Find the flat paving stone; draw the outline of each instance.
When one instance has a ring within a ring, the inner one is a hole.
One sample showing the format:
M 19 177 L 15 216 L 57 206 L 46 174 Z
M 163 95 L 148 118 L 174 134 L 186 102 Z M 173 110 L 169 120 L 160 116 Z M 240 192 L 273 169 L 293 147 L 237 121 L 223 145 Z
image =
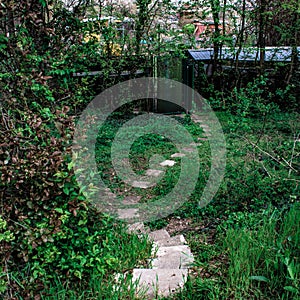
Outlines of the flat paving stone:
M 178 117 L 184 118 L 185 116 L 185 114 L 174 114 L 171 116 Z
M 149 183 L 151 182 L 137 181 L 133 181 L 131 185 L 134 187 L 145 189 L 146 189 L 152 186 L 154 184 Z
M 116 195 L 108 188 L 106 188 L 105 191 L 105 195 L 111 198 L 116 198 Z
M 152 169 L 148 169 L 146 172 L 146 175 L 151 176 L 157 177 L 161 175 L 163 172 L 164 171 Z
M 159 229 L 161 230 L 152 231 L 149 235 L 149 239 L 153 240 L 154 241 L 159 241 L 167 239 L 170 239 L 170 236 L 168 232 L 164 229 Z
M 141 198 L 141 196 L 127 196 L 122 200 L 122 204 L 127 205 L 133 205 L 138 204 Z
M 175 153 L 171 155 L 171 158 L 179 158 L 187 156 L 183 153 Z
M 120 219 L 130 219 L 135 218 L 139 216 L 138 211 L 138 209 L 130 208 L 126 209 L 118 209 L 118 215 Z
M 149 299 L 156 299 L 157 296 L 166 297 L 174 293 L 180 289 L 182 289 L 187 279 L 188 274 L 188 270 L 184 269 L 159 269 L 155 270 L 151 269 L 133 269 L 133 274 L 132 282 L 138 282 L 138 295 L 140 290 L 142 294 L 146 290 L 145 296 Z
M 172 160 L 166 160 L 162 162 L 159 164 L 162 166 L 174 166 L 176 162 Z
M 152 260 L 152 268 L 155 269 L 186 269 L 193 263 L 194 259 L 190 249 L 189 246 L 185 245 L 176 245 L 178 246 L 159 247 L 156 253 L 156 258 Z
M 183 149 L 182 147 L 182 151 L 189 152 L 194 152 L 195 150 L 195 148 L 188 147 L 184 147 Z
M 128 226 L 128 229 L 127 229 L 129 233 L 146 233 L 147 231 L 147 230 L 142 222 L 136 222 L 138 223 L 134 223 Z
M 201 124 L 201 127 L 209 129 L 210 128 L 209 125 L 205 124 Z
M 176 235 L 178 236 L 171 237 L 167 239 L 163 239 L 153 242 L 156 244 L 160 247 L 167 246 L 174 246 L 183 245 L 187 244 L 185 239 L 183 235 Z

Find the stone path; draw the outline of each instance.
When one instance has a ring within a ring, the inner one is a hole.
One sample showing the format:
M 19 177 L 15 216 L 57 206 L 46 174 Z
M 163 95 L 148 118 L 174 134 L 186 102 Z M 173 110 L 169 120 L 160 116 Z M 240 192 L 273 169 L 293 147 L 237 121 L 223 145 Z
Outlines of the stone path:
M 137 283 L 137 293 L 145 294 L 148 299 L 156 299 L 160 296 L 166 297 L 182 288 L 186 281 L 190 267 L 194 261 L 193 255 L 183 235 L 178 235 L 171 237 L 165 229 L 157 230 L 152 232 L 140 222 L 130 224 L 127 231 L 139 234 L 147 234 L 149 238 L 153 243 L 153 247 L 152 251 L 154 258 L 148 262 L 151 268 L 145 269 L 137 268 L 132 271 L 132 281 Z M 118 209 L 119 218 L 127 220 L 138 218 L 138 209 L 132 208 Z M 210 128 L 198 116 L 192 115 L 193 121 L 201 126 L 206 136 L 206 137 L 199 137 L 197 141 L 207 141 L 207 135 L 210 136 Z M 131 205 L 139 203 L 140 197 L 130 196 L 123 199 L 123 204 Z M 187 152 L 193 151 L 193 148 L 187 147 L 180 153 L 173 153 L 170 158 L 181 158 L 185 156 Z M 158 177 L 164 172 L 160 170 L 150 169 L 146 172 L 148 176 Z M 148 182 L 134 182 L 132 186 L 145 189 L 152 185 Z M 163 167 L 171 167 L 177 163 L 173 160 L 166 160 L 158 164 Z M 202 143 L 195 143 L 196 147 Z
M 188 271 L 194 260 L 193 255 L 183 235 L 179 235 L 171 237 L 167 231 L 163 229 L 151 232 L 150 229 L 145 227 L 142 222 L 130 224 L 127 231 L 139 234 L 148 234 L 149 239 L 153 242 L 153 247 L 152 251 L 154 258 L 148 262 L 151 268 L 145 269 L 135 268 L 132 272 L 132 282 L 137 283 L 137 293 L 145 295 L 147 299 L 155 299 L 159 296 L 168 296 L 177 291 L 183 287 L 188 275 Z M 125 208 L 117 210 L 120 219 L 128 220 L 138 218 L 138 209 L 134 208 Z M 123 205 L 133 205 L 139 203 L 140 197 L 130 196 L 124 198 Z M 146 172 L 148 176 L 158 177 L 164 172 L 160 170 L 150 169 Z M 164 167 L 171 167 L 177 163 L 173 160 L 165 160 L 159 164 Z M 184 152 L 189 152 L 191 148 L 187 148 L 181 153 L 173 153 L 170 158 L 180 158 L 186 155 Z M 148 187 L 147 182 L 134 182 L 134 187 L 144 188 Z
M 190 249 L 185 240 L 184 235 L 178 235 L 171 238 L 167 231 L 163 229 L 151 232 L 147 235 L 152 242 L 153 240 L 153 253 L 156 256 L 150 262 L 151 268 L 147 269 L 133 269 L 132 277 L 132 282 L 137 282 L 137 293 L 145 293 L 147 299 L 155 299 L 159 296 L 168 296 L 183 287 L 188 275 L 188 268 L 193 263 L 194 259 Z M 137 224 L 133 224 L 131 227 L 135 226 L 140 231 L 147 232 L 147 229 Z
M 142 222 L 130 224 L 127 231 L 139 234 L 147 234 L 149 238 L 153 243 L 152 253 L 154 258 L 148 262 L 151 268 L 145 269 L 135 268 L 132 272 L 132 282 L 137 283 L 137 294 L 145 294 L 147 299 L 155 299 L 159 296 L 168 296 L 184 286 L 188 275 L 188 270 L 194 260 L 191 250 L 187 244 L 183 235 L 179 235 L 171 237 L 167 231 L 163 229 L 151 232 L 150 229 L 145 227 Z M 130 221 L 130 219 L 138 218 L 138 209 L 133 208 L 118 209 L 119 218 Z M 141 198 L 137 196 L 128 196 L 123 199 L 123 204 L 130 206 L 138 203 Z M 160 170 L 151 169 L 147 171 L 147 175 L 157 177 L 163 172 Z M 159 164 L 165 167 L 172 167 L 176 162 L 173 160 L 165 160 Z M 147 188 L 147 184 L 143 182 L 135 183 L 134 187 Z M 170 157 L 175 158 L 183 157 L 187 154 L 181 153 L 175 153 Z M 187 152 L 190 150 L 186 148 Z

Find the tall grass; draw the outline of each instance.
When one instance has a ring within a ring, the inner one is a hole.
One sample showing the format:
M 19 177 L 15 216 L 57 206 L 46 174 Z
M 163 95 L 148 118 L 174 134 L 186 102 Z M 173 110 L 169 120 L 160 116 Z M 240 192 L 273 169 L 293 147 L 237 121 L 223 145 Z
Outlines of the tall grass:
M 270 299 L 275 297 L 278 299 L 295 299 L 300 296 L 299 292 L 300 268 L 299 260 L 300 248 L 300 205 L 294 205 L 286 214 L 275 209 L 271 209 L 266 213 L 262 215 L 263 223 L 256 228 L 250 229 L 228 229 L 223 244 L 223 250 L 227 252 L 229 261 L 229 267 L 226 276 L 226 287 L 229 295 L 235 299 L 248 299 L 259 298 Z

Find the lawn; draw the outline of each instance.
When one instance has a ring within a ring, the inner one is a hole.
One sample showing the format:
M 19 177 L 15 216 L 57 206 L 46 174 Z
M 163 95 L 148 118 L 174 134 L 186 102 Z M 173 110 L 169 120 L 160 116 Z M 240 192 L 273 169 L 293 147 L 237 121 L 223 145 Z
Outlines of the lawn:
M 197 184 L 189 200 L 167 217 L 146 224 L 153 229 L 167 226 L 173 234 L 181 233 L 185 235 L 196 257 L 196 262 L 185 289 L 173 299 L 296 299 L 299 295 L 300 252 L 299 177 L 300 166 L 299 155 L 300 146 L 299 133 L 300 128 L 299 115 L 279 113 L 262 118 L 253 117 L 241 118 L 221 111 L 217 115 L 221 123 L 226 138 L 227 156 L 225 177 L 214 199 L 206 207 L 200 208 L 198 203 L 208 179 L 211 164 L 209 143 L 202 128 L 191 120 L 190 116 L 172 116 L 177 122 L 188 130 L 197 146 L 200 159 L 200 170 Z M 124 124 L 135 115 L 119 116 L 108 121 L 99 136 L 96 148 L 98 169 L 106 184 L 121 198 L 132 194 L 141 196 L 141 202 L 152 202 L 168 194 L 178 182 L 181 169 L 181 158 L 175 158 L 176 164 L 172 167 L 168 167 L 162 179 L 153 187 L 146 189 L 134 188 L 124 183 L 115 173 L 110 158 L 110 151 L 114 135 Z M 172 141 L 162 135 L 148 134 L 136 139 L 131 146 L 129 158 L 132 169 L 143 176 L 151 163 L 151 157 L 158 155 L 167 160 L 178 150 Z M 154 126 L 150 122 L 144 125 L 150 133 Z M 133 130 L 129 134 L 134 134 L 137 130 Z

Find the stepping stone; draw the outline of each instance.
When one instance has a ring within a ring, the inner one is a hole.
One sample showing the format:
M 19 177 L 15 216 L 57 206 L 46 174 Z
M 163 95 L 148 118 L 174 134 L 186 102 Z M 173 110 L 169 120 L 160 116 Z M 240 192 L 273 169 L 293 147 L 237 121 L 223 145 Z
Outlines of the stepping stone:
M 185 116 L 185 114 L 175 114 L 171 116 L 175 117 L 179 117 L 184 118 Z
M 157 296 L 166 297 L 173 293 L 174 293 L 183 287 L 188 275 L 188 269 L 160 269 L 156 270 L 150 269 L 133 269 L 133 274 L 132 282 L 138 282 L 138 294 L 146 290 L 145 295 L 147 299 L 156 299 Z
M 175 153 L 170 156 L 173 158 L 180 158 L 186 156 L 184 153 Z
M 168 246 L 174 246 L 183 245 L 187 244 L 185 239 L 183 235 L 176 235 L 178 236 L 171 237 L 168 239 L 161 240 L 155 241 L 154 241 L 159 247 Z
M 152 185 L 154 185 L 149 182 L 137 181 L 133 181 L 131 185 L 133 186 L 131 187 L 143 188 L 141 189 L 146 189 L 152 186 Z
M 129 233 L 146 233 L 147 231 L 143 223 L 141 222 L 136 222 L 138 223 L 134 223 L 128 226 L 128 229 L 127 229 Z
M 204 127 L 206 129 L 210 129 L 210 127 L 206 124 L 201 124 L 201 128 L 202 126 L 204 130 Z
M 108 188 L 106 188 L 105 191 L 105 196 L 107 196 L 111 198 L 116 198 L 116 195 Z
M 195 148 L 186 147 L 181 149 L 184 151 L 187 152 L 194 152 L 195 150 Z
M 141 196 L 127 196 L 123 199 L 122 204 L 127 205 L 131 205 L 138 204 L 141 198 Z
M 172 160 L 166 160 L 162 162 L 159 164 L 162 166 L 174 166 L 176 162 Z
M 187 245 L 176 245 L 178 246 L 160 247 L 159 247 L 156 253 L 156 258 L 152 260 L 152 268 L 155 269 L 186 269 L 193 263 L 194 259 L 190 249 Z
M 130 219 L 135 218 L 139 216 L 138 211 L 138 209 L 118 209 L 118 215 L 120 219 Z
M 149 239 L 153 241 L 159 246 L 173 246 L 182 245 L 187 244 L 183 235 L 179 235 L 172 237 L 171 238 L 169 234 L 165 229 L 161 229 L 152 232 L 148 235 Z
M 157 177 L 161 175 L 163 172 L 164 171 L 152 169 L 148 169 L 146 172 L 146 175 L 151 176 Z
M 159 229 L 161 230 L 152 231 L 149 235 L 149 239 L 150 239 L 156 242 L 161 241 L 166 239 L 170 239 L 170 236 L 168 232 L 164 229 Z

